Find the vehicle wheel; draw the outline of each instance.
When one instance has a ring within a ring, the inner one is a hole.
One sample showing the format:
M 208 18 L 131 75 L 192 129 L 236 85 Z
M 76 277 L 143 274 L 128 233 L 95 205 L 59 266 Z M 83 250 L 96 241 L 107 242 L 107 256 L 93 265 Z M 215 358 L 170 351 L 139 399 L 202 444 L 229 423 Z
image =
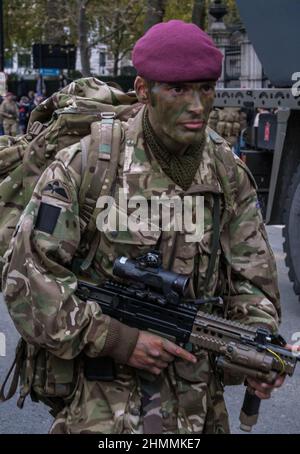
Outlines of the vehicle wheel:
M 293 177 L 288 192 L 283 219 L 284 219 L 285 226 L 283 230 L 284 242 L 283 247 L 286 254 L 285 262 L 289 270 L 288 276 L 293 283 L 295 293 L 300 296 L 300 167 L 299 165 Z

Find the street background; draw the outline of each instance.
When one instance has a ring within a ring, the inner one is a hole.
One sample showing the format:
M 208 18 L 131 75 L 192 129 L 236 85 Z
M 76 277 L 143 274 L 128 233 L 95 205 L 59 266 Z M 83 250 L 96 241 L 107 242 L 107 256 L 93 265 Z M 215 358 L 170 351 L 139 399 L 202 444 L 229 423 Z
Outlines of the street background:
M 300 363 L 293 377 L 287 378 L 283 387 L 274 391 L 272 399 L 262 402 L 259 420 L 252 433 L 259 434 L 293 434 L 300 433 Z M 0 404 L 0 434 L 30 434 L 47 433 L 52 420 L 46 407 L 42 404 L 32 403 L 28 397 L 22 411 L 16 405 L 17 398 L 16 396 L 8 402 Z M 300 338 L 300 303 L 294 293 L 287 275 L 287 270 L 284 263 L 284 254 L 282 248 L 282 226 L 273 226 L 267 228 L 270 242 L 274 252 L 277 262 L 282 304 L 283 320 L 280 331 L 287 341 L 291 343 L 291 338 L 293 334 L 298 332 Z M 0 309 L 0 333 L 4 333 L 6 337 L 6 357 L 0 356 L 0 383 L 2 383 L 8 369 L 13 360 L 14 352 L 18 337 L 17 333 L 10 319 L 1 296 Z M 230 416 L 232 433 L 239 434 L 244 433 L 239 430 L 239 414 L 245 390 L 244 386 L 235 386 L 226 388 L 225 396 Z

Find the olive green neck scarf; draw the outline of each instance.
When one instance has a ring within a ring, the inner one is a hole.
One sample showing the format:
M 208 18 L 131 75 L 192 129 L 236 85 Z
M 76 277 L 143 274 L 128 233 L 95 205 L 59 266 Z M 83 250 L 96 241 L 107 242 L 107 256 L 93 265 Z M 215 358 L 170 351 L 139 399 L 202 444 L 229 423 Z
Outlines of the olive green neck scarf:
M 173 181 L 183 189 L 186 190 L 190 187 L 200 164 L 201 156 L 205 141 L 205 134 L 200 142 L 195 145 L 190 145 L 184 154 L 180 155 L 168 151 L 156 135 L 149 121 L 147 108 L 145 110 L 143 117 L 143 131 L 146 143 L 154 155 L 162 169 Z

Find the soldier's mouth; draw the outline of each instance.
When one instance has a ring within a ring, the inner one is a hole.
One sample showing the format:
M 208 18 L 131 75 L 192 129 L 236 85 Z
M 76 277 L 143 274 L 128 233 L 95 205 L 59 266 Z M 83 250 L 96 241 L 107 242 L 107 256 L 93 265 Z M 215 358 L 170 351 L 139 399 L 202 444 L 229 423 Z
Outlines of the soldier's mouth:
M 196 120 L 198 121 L 192 120 L 194 121 L 190 120 L 192 121 L 182 122 L 181 125 L 183 126 L 187 129 L 192 130 L 196 130 L 204 128 L 205 122 L 204 120 Z

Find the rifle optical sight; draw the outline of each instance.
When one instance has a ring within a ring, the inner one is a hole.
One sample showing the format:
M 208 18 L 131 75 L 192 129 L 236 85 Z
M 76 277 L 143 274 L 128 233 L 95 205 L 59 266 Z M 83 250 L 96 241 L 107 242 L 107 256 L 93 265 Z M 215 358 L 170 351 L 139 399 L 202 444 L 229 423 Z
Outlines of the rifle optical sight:
M 180 296 L 184 296 L 186 292 L 189 282 L 189 277 L 169 271 L 164 270 L 160 265 L 160 259 L 157 260 L 157 266 L 153 265 L 153 259 L 154 253 L 148 253 L 152 255 L 147 263 L 147 258 L 148 254 L 140 259 L 135 260 L 129 259 L 126 257 L 120 257 L 115 260 L 113 268 L 113 274 L 118 277 L 140 283 L 150 287 L 156 290 L 163 290 L 164 295 L 165 294 L 171 291 Z

